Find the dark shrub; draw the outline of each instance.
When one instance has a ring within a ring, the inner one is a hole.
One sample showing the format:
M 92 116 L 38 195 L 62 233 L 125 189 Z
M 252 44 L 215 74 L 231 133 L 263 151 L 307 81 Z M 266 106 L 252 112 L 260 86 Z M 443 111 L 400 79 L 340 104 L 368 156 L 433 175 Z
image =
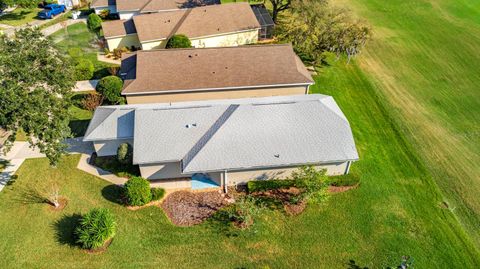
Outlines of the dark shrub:
M 96 90 L 103 95 L 106 100 L 113 104 L 123 103 L 123 97 L 121 97 L 121 91 L 123 86 L 123 82 L 119 77 L 115 76 L 108 76 L 103 78 L 97 83 Z
M 247 183 L 247 187 L 250 194 L 251 193 L 270 190 L 277 189 L 289 188 L 290 187 L 295 186 L 295 181 L 291 180 L 277 180 L 273 179 L 271 180 L 258 180 L 250 181 Z
M 87 110 L 90 111 L 94 111 L 97 107 L 101 105 L 103 101 L 103 96 L 97 93 L 88 93 L 81 103 L 82 108 Z
M 84 215 L 80 221 L 79 225 L 76 229 L 75 232 L 78 238 L 77 242 L 80 243 L 83 248 L 90 249 L 95 249 L 101 247 L 110 239 L 114 237 L 116 230 L 116 223 L 113 215 L 109 210 L 104 208 L 94 209 Z
M 89 15 L 87 21 L 87 25 L 90 30 L 95 32 L 99 31 L 101 27 L 102 19 L 97 14 L 93 13 Z
M 359 183 L 360 181 L 359 177 L 357 175 L 351 174 L 346 174 L 348 175 L 335 176 L 329 177 L 328 182 L 329 185 L 336 186 L 353 186 Z
M 152 188 L 151 191 L 152 197 L 152 201 L 156 201 L 161 199 L 163 198 L 165 194 L 165 190 L 162 188 Z
M 132 146 L 128 143 L 121 143 L 117 150 L 117 159 L 121 164 L 125 164 L 127 165 L 132 164 L 133 154 L 133 150 Z
M 173 35 L 168 41 L 166 45 L 166 48 L 190 48 L 191 46 L 191 42 L 188 37 L 182 34 L 177 34 L 179 35 Z
M 150 187 L 150 183 L 146 179 L 139 177 L 132 177 L 125 183 L 124 188 L 124 193 L 128 204 L 134 206 L 141 206 L 151 201 L 152 197 Z
M 92 77 L 94 73 L 94 67 L 93 63 L 89 60 L 85 59 L 77 59 L 77 63 L 75 67 L 75 77 L 77 81 L 86 80 L 90 80 Z

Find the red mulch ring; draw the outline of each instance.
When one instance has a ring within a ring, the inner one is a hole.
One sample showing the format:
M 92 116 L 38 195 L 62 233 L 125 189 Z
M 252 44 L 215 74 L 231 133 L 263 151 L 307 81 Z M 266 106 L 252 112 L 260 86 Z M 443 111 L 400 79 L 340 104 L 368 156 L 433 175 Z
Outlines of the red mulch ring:
M 228 204 L 224 196 L 217 191 L 201 192 L 177 191 L 167 196 L 163 202 L 162 207 L 166 214 L 172 222 L 174 224 L 178 226 L 191 226 L 202 223 L 205 220 L 211 216 L 217 211 Z
M 113 240 L 113 238 L 112 238 L 108 240 L 104 243 L 104 245 L 98 248 L 94 249 L 89 249 L 85 250 L 87 253 L 92 254 L 99 254 L 105 252 L 112 242 Z
M 51 203 L 48 203 L 50 211 L 60 211 L 64 209 L 67 205 L 68 204 L 68 200 L 64 197 L 61 197 L 58 199 L 59 205 L 60 206 L 56 207 Z
M 306 202 L 303 200 L 296 204 L 285 204 L 284 207 L 285 210 L 288 215 L 293 216 L 298 215 L 304 211 L 306 207 Z
M 329 186 L 328 188 L 328 192 L 333 193 L 339 193 L 347 191 L 353 189 L 357 188 L 359 184 L 355 184 L 357 185 L 347 186 Z

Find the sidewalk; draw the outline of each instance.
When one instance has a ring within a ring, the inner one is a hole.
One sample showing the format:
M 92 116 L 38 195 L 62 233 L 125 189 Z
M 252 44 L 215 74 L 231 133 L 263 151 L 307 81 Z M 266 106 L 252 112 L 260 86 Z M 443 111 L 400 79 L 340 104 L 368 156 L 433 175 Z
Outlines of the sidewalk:
M 75 86 L 73 90 L 74 92 L 91 91 L 95 91 L 97 85 L 99 80 L 85 80 L 83 81 L 77 81 Z

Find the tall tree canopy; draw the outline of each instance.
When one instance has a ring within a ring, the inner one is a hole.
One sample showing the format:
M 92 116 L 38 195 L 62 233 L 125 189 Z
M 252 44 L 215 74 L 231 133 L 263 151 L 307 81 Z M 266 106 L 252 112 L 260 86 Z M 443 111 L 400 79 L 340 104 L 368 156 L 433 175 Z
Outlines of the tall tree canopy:
M 296 0 L 292 2 L 289 16 L 285 16 L 285 18 L 279 26 L 278 36 L 280 40 L 292 43 L 296 51 L 302 58 L 315 64 L 319 64 L 325 58 L 325 52 L 334 52 L 338 57 L 341 55 L 347 55 L 349 61 L 351 57 L 357 55 L 370 37 L 371 31 L 368 25 L 353 19 L 350 13 L 345 9 L 335 8 L 329 5 L 328 0 Z
M 72 66 L 70 60 L 57 50 L 51 39 L 44 37 L 38 29 L 25 28 L 16 32 L 14 37 L 0 36 L 0 126 L 13 133 L 5 144 L 7 151 L 14 141 L 16 133 L 21 129 L 27 134 L 30 144 L 39 148 L 50 160 L 51 164 L 55 164 L 66 148 L 64 141 L 70 135 L 68 106 L 70 106 L 71 90 L 74 85 Z
M 269 0 L 272 6 L 272 18 L 275 23 L 276 23 L 278 18 L 278 14 L 283 11 L 289 9 L 292 3 L 292 0 Z
M 38 0 L 0 0 L 0 6 L 4 5 L 7 6 L 14 6 L 16 5 L 22 7 L 29 8 L 33 8 L 37 6 L 39 2 Z

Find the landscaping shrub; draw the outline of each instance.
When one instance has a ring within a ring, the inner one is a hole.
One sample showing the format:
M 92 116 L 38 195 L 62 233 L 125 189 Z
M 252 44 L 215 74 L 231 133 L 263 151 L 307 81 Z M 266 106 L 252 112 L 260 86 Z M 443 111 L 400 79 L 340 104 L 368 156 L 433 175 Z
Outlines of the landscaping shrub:
M 249 181 L 247 184 L 248 192 L 251 193 L 264 191 L 276 189 L 288 188 L 294 186 L 295 186 L 295 181 L 286 179 L 284 180 L 279 180 L 273 179 L 271 180 L 259 180 Z
M 133 150 L 132 146 L 128 143 L 121 143 L 117 150 L 117 160 L 122 164 L 132 164 L 133 154 Z
M 226 209 L 230 220 L 239 228 L 247 228 L 253 224 L 255 218 L 258 214 L 261 208 L 257 204 L 254 197 L 250 196 L 245 196 L 238 199 L 236 203 Z
M 166 47 L 167 49 L 172 48 L 190 48 L 191 46 L 191 42 L 187 36 L 180 34 L 176 35 L 173 35 L 167 42 Z
M 357 175 L 351 174 L 346 174 L 348 175 L 335 176 L 329 177 L 328 182 L 329 185 L 341 187 L 339 186 L 353 186 L 359 183 L 360 181 L 359 177 Z
M 152 199 L 150 200 L 155 201 L 159 200 L 163 198 L 165 194 L 165 190 L 162 188 L 153 188 L 151 189 Z
M 132 177 L 125 183 L 124 188 L 124 193 L 127 200 L 128 205 L 135 206 L 141 206 L 151 201 L 152 197 L 150 187 L 150 183 L 146 179 L 139 177 Z
M 328 186 L 328 178 L 326 175 L 326 170 L 324 169 L 319 171 L 315 167 L 311 166 L 304 166 L 297 170 L 299 171 L 294 171 L 289 179 L 290 179 L 296 182 L 296 187 L 302 188 L 302 192 L 299 198 L 305 199 L 306 201 L 314 203 L 318 203 L 326 199 L 328 194 L 327 190 Z
M 93 63 L 89 60 L 85 59 L 77 59 L 77 63 L 75 67 L 75 77 L 77 81 L 86 80 L 90 80 L 93 76 L 94 71 L 94 67 Z
M 94 111 L 97 107 L 101 105 L 103 101 L 103 97 L 101 94 L 95 93 L 88 93 L 85 98 L 81 101 L 81 105 L 83 109 L 85 109 L 89 111 Z
M 80 243 L 83 248 L 90 249 L 95 249 L 103 246 L 107 241 L 115 236 L 116 228 L 116 223 L 113 215 L 108 209 L 104 208 L 98 209 L 93 209 L 89 212 L 83 216 L 78 226 L 75 231 L 78 238 L 77 242 Z
M 105 19 L 110 15 L 110 10 L 108 9 L 103 9 L 105 10 L 101 10 L 99 16 L 100 18 Z
M 123 86 L 123 82 L 119 77 L 115 76 L 108 76 L 103 78 L 97 83 L 96 90 L 103 95 L 106 100 L 113 104 L 118 104 L 118 103 L 122 104 L 124 101 L 123 97 L 121 95 L 121 91 Z
M 101 27 L 102 19 L 97 14 L 93 13 L 88 16 L 87 23 L 88 28 L 92 31 L 95 32 L 99 31 Z

